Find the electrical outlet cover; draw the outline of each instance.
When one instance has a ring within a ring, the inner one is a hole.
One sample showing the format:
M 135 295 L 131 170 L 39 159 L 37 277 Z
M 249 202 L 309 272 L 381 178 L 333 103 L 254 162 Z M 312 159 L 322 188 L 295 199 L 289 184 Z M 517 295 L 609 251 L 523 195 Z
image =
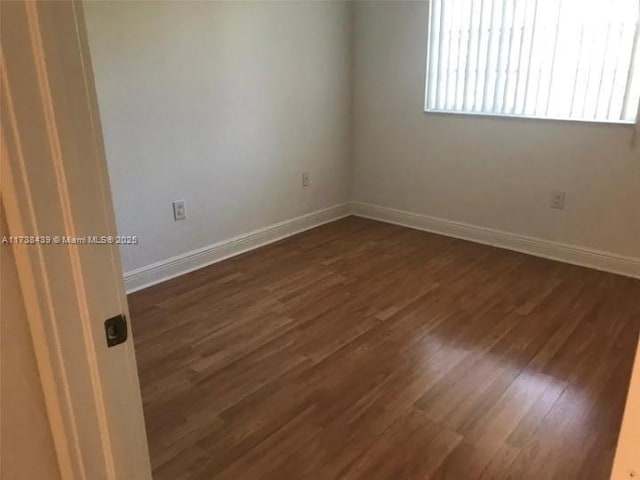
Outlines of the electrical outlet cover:
M 310 186 L 311 182 L 310 178 L 310 174 L 308 172 L 304 172 L 302 175 L 302 183 L 303 187 L 305 187 Z
M 558 209 L 562 210 L 564 208 L 566 196 L 566 192 L 560 191 L 552 191 L 550 203 L 551 208 Z
M 172 203 L 173 207 L 173 210 L 174 220 L 177 221 L 186 219 L 186 212 L 185 201 L 183 200 L 177 200 Z

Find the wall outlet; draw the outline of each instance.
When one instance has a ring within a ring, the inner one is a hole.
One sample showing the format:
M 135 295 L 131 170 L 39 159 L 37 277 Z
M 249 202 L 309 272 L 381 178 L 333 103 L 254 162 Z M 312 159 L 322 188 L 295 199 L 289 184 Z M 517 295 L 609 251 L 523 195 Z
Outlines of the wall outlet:
M 562 210 L 564 208 L 566 196 L 566 192 L 560 191 L 552 191 L 550 201 L 550 207 L 556 209 Z
M 183 200 L 177 200 L 172 202 L 174 219 L 176 221 L 178 221 L 186 219 L 186 212 L 185 201 Z
M 302 175 L 302 185 L 303 187 L 307 187 L 311 185 L 310 174 L 309 172 L 303 172 Z

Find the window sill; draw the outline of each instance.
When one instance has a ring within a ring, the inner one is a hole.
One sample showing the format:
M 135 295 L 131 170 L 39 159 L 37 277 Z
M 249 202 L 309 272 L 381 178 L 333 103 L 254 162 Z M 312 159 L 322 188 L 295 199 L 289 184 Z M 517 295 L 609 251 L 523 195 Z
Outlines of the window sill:
M 424 113 L 428 114 L 476 117 L 509 120 L 539 121 L 542 122 L 558 122 L 558 121 L 578 124 L 616 126 L 632 126 L 636 124 L 631 121 L 621 121 L 596 120 L 554 117 L 544 117 L 520 115 L 501 114 L 472 112 L 465 112 L 431 109 L 424 109 Z

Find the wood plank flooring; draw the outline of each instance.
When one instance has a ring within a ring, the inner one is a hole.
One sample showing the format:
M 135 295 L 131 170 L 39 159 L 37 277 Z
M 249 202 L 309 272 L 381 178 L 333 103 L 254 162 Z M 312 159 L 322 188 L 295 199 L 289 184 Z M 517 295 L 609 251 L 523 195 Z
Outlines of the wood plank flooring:
M 152 464 L 156 480 L 197 479 L 476 479 L 480 478 L 545 479 L 606 479 L 610 470 L 640 325 L 640 281 L 355 217 L 350 217 L 200 270 L 129 296 Z

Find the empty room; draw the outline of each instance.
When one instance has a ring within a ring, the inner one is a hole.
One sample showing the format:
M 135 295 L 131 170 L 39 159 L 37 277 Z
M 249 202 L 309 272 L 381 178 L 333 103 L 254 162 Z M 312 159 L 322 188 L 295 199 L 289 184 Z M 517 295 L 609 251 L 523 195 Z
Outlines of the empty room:
M 351 479 L 640 479 L 640 5 L 637 0 L 224 1 L 0 0 L 1 173 L 0 476 L 1 480 Z

